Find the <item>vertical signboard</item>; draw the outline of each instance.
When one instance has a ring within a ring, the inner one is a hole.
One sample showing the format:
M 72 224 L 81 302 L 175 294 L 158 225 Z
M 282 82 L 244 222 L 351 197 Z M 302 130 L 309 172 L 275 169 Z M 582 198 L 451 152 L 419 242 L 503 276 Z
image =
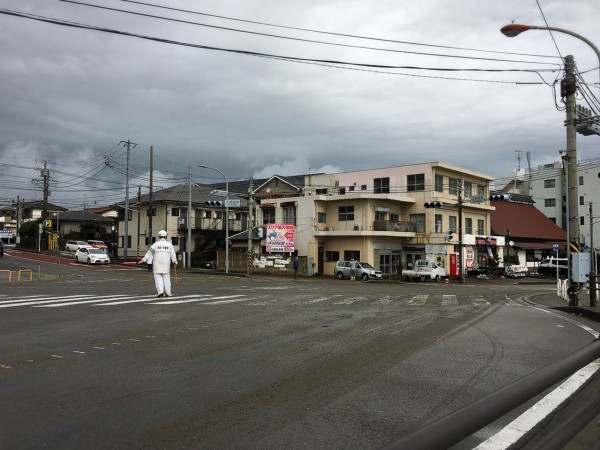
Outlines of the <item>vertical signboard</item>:
M 295 230 L 295 225 L 289 224 L 267 224 L 266 249 L 267 253 L 280 252 L 278 253 L 287 252 L 294 252 Z

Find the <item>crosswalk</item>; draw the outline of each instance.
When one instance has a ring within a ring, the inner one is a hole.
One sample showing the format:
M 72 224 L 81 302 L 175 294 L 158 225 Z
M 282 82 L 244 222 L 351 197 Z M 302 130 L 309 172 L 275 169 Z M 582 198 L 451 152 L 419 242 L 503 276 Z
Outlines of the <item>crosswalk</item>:
M 14 297 L 0 295 L 0 309 L 24 307 L 41 308 L 54 308 L 84 305 L 96 307 L 106 307 L 133 304 L 172 306 L 186 304 L 196 304 L 204 306 L 224 305 L 240 303 L 250 306 L 264 306 L 286 302 L 291 305 L 318 305 L 329 304 L 333 306 L 341 306 L 357 304 L 387 305 L 394 304 L 409 307 L 452 307 L 463 306 L 484 307 L 491 306 L 491 302 L 479 295 L 460 297 L 460 301 L 456 295 L 413 295 L 362 296 L 346 297 L 340 294 L 322 295 L 316 297 L 312 294 L 308 294 L 278 298 L 271 295 L 261 295 L 255 296 L 243 294 L 220 295 L 198 294 L 159 298 L 147 295 L 96 295 L 83 294 L 66 296 L 48 295 L 41 295 Z

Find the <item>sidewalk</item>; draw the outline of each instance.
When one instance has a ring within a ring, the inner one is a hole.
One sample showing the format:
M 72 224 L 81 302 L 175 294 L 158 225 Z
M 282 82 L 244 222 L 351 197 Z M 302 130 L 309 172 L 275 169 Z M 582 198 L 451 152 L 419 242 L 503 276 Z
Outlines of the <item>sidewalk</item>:
M 600 322 L 600 300 L 596 299 L 597 306 L 593 307 L 590 306 L 590 296 L 587 290 L 583 289 L 579 296 L 578 306 L 569 306 L 568 302 L 559 297 L 556 292 L 533 295 L 529 298 L 532 302 L 546 306 L 555 309 L 581 315 L 589 319 Z

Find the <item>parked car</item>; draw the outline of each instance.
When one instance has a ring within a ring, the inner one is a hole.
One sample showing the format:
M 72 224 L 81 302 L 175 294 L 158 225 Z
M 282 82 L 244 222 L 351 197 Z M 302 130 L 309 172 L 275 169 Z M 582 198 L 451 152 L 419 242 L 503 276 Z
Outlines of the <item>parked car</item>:
M 337 261 L 334 274 L 338 279 L 351 278 L 351 272 L 354 268 L 354 275 L 356 278 L 360 278 L 366 281 L 370 279 L 382 279 L 383 275 L 382 271 L 376 269 L 368 263 L 356 261 Z
M 543 260 L 538 264 L 537 271 L 539 275 L 543 275 L 556 276 L 558 271 L 559 275 L 568 275 L 568 258 L 548 258 Z
M 76 251 L 81 247 L 91 247 L 88 243 L 84 241 L 74 240 L 69 240 L 65 245 L 65 250 L 68 251 Z
M 412 279 L 417 279 L 423 282 L 426 280 L 433 280 L 437 282 L 439 281 L 441 276 L 443 276 L 442 270 L 435 262 L 427 260 L 417 260 L 414 265 L 414 269 L 410 270 L 403 270 L 402 275 L 406 281 L 410 281 Z
M 88 239 L 87 244 L 94 248 L 98 248 L 103 250 L 106 253 L 108 253 L 108 247 L 105 243 L 104 241 L 98 240 L 89 240 Z
M 90 247 L 81 247 L 75 251 L 75 260 L 78 262 L 85 262 L 88 264 L 109 264 L 110 260 L 104 250 L 96 248 Z

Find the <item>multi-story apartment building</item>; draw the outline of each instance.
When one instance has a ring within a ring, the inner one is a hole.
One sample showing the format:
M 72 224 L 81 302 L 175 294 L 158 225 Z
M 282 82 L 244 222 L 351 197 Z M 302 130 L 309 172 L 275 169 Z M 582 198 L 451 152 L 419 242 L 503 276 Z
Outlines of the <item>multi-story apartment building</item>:
M 447 269 L 448 274 L 452 273 L 451 262 L 458 253 L 458 231 L 462 228 L 462 242 L 464 246 L 463 267 L 469 268 L 487 264 L 488 259 L 504 246 L 504 236 L 490 237 L 490 213 L 493 209 L 488 203 L 489 183 L 493 177 L 441 162 L 429 163 L 328 174 L 306 175 L 304 186 L 285 186 L 284 190 L 279 189 L 283 180 L 275 178 L 256 189 L 255 195 L 259 202 L 257 210 L 257 224 L 290 223 L 296 225 L 295 248 L 298 255 L 307 257 L 308 268 L 314 266 L 316 273 L 331 275 L 337 260 L 352 259 L 366 261 L 388 274 L 411 267 L 417 259 L 431 259 Z M 450 243 L 445 240 L 447 229 L 455 235 Z M 434 208 L 425 206 L 439 201 L 442 207 Z M 458 223 L 462 214 L 462 227 Z
M 541 165 L 527 173 L 524 172 L 501 189 L 505 192 L 516 192 L 532 196 L 536 208 L 562 228 L 566 230 L 566 172 L 561 162 L 555 162 L 550 164 Z M 578 189 L 578 203 L 579 211 L 578 218 L 580 230 L 580 241 L 589 247 L 593 236 L 597 236 L 593 247 L 598 248 L 598 239 L 600 239 L 600 173 L 600 160 L 579 161 L 576 184 Z

